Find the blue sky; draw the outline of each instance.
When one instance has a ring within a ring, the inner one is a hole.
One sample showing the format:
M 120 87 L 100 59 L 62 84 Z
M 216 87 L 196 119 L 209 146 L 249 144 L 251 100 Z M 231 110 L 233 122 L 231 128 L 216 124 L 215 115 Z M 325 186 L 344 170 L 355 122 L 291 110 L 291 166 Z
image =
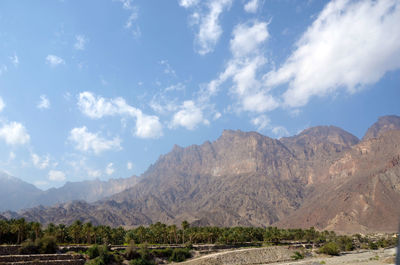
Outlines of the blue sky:
M 255 131 L 274 138 L 293 135 L 310 126 L 323 125 L 336 125 L 360 137 L 379 116 L 390 114 L 400 115 L 400 30 L 400 1 L 345 1 L 225 0 L 144 0 L 26 1 L 2 0 L 0 7 L 0 169 L 44 189 L 63 185 L 67 181 L 78 181 L 97 178 L 106 179 L 142 174 L 161 155 L 170 151 L 174 144 L 185 146 L 217 139 L 224 129 Z

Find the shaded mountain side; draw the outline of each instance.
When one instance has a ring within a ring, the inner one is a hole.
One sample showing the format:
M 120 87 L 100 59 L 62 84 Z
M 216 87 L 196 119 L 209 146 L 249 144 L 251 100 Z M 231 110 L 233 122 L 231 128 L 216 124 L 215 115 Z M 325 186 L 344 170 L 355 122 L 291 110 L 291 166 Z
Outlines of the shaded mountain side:
M 379 137 L 364 140 L 346 152 L 330 166 L 323 181 L 314 188 L 316 192 L 305 200 L 302 206 L 293 213 L 275 224 L 284 227 L 308 227 L 313 226 L 319 229 L 325 229 L 346 232 L 392 232 L 397 230 L 400 217 L 400 131 L 388 131 Z
M 364 135 L 363 140 L 379 137 L 381 134 L 391 130 L 400 130 L 400 117 L 395 115 L 387 115 L 389 116 L 385 116 L 379 117 L 378 121 L 371 126 Z

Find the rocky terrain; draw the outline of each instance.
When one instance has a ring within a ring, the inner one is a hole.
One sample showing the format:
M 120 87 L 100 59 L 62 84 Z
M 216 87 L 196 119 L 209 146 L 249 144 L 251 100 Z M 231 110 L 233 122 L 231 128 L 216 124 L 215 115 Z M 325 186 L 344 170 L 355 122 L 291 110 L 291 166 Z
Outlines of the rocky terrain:
M 329 229 L 343 232 L 396 231 L 400 212 L 400 116 L 386 116 L 379 119 L 368 131 L 361 141 L 356 137 L 341 129 L 333 126 L 320 126 L 307 129 L 295 136 L 278 139 L 273 139 L 254 132 L 226 131 L 215 141 L 183 148 L 176 145 L 171 152 L 162 156 L 141 176 L 141 180 L 138 184 L 111 197 L 94 203 L 76 202 L 56 205 L 51 207 L 37 207 L 14 215 L 45 223 L 65 223 L 70 224 L 76 219 L 114 226 L 122 225 L 131 226 L 159 222 L 179 224 L 182 220 L 188 220 L 192 225 L 245 226 L 261 226 L 276 225 L 284 227 L 308 227 L 313 226 L 319 229 Z M 8 218 L 12 213 L 4 214 Z

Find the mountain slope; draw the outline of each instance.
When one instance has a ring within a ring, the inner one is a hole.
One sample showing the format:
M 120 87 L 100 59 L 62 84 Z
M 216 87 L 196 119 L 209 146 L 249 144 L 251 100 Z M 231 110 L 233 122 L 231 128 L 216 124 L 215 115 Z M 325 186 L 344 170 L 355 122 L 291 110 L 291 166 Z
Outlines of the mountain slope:
M 391 115 L 387 115 L 389 116 L 385 116 L 379 117 L 378 121 L 371 126 L 367 131 L 363 138 L 363 140 L 379 137 L 381 134 L 391 130 L 400 130 L 400 118 L 399 116 Z
M 291 215 L 277 223 L 278 226 L 293 227 L 308 227 L 313 226 L 320 229 L 326 229 L 347 232 L 351 231 L 368 232 L 375 231 L 389 232 L 396 231 L 400 215 L 400 176 L 400 131 L 388 131 L 379 137 L 364 140 L 346 152 L 329 167 L 324 180 L 315 187 L 317 194 L 305 200 L 304 204 Z
M 182 148 L 176 145 L 171 152 L 160 157 L 141 177 L 141 181 L 133 187 L 110 197 L 94 203 L 75 202 L 47 207 L 39 207 L 20 212 L 19 216 L 45 223 L 62 223 L 71 224 L 75 219 L 114 226 L 123 225 L 129 226 L 153 223 L 159 221 L 170 224 L 187 220 L 194 225 L 213 225 L 224 226 L 245 225 L 260 226 L 275 225 L 289 227 L 307 227 L 314 226 L 319 229 L 330 229 L 343 232 L 396 231 L 398 222 L 400 198 L 400 130 L 390 130 L 379 133 L 379 136 L 360 141 L 354 136 L 339 128 L 331 126 L 321 126 L 308 129 L 296 136 L 283 138 L 279 140 L 270 138 L 254 132 L 226 131 L 216 141 Z
M 31 207 L 35 206 L 34 200 L 42 191 L 33 185 L 11 176 L 4 172 L 0 172 L 0 211 L 3 211 L 11 209 L 19 209 Z

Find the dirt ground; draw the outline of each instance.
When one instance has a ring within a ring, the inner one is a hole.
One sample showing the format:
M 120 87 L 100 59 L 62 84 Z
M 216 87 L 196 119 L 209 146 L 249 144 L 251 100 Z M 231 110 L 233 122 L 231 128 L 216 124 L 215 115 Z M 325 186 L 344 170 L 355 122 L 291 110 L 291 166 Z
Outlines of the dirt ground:
M 325 256 L 320 255 L 316 257 L 307 258 L 303 260 L 297 261 L 286 262 L 270 263 L 267 265 L 292 265 L 318 265 L 322 264 L 331 265 L 341 265 L 345 264 L 350 265 L 377 265 L 384 264 L 386 265 L 391 264 L 395 264 L 396 252 L 396 248 L 389 248 L 391 249 L 386 249 L 366 251 L 352 252 L 344 254 L 340 256 L 335 257 Z

